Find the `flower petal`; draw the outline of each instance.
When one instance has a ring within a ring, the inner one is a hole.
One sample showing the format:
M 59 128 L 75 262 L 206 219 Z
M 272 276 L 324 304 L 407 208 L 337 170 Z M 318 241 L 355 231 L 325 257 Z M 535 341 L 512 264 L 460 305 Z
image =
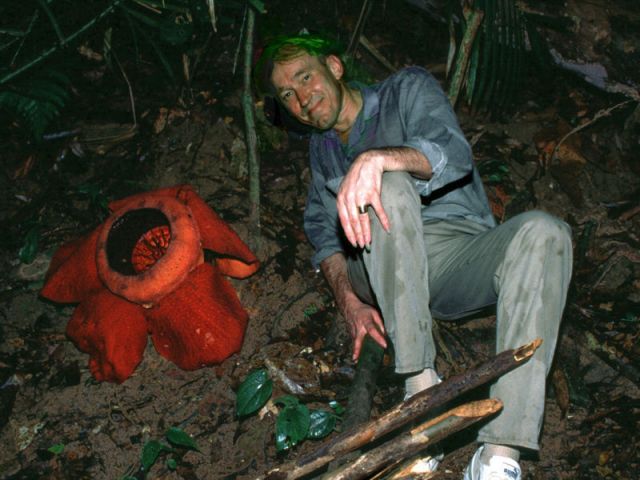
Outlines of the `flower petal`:
M 144 312 L 149 322 L 149 327 L 155 348 L 161 355 L 177 364 L 181 368 L 191 370 L 221 362 L 241 348 L 243 338 L 248 316 L 239 301 L 236 292 L 214 264 L 204 263 L 194 270 L 179 288 L 162 299 L 158 304 Z
M 98 277 L 96 262 L 96 246 L 101 227 L 98 227 L 92 232 L 85 236 L 63 245 L 57 250 L 52 259 L 45 279 L 45 283 L 40 293 L 44 297 L 55 302 L 66 303 L 76 303 L 81 301 L 91 292 L 104 288 Z
M 92 293 L 77 307 L 67 325 L 66 333 L 80 350 L 90 355 L 89 366 L 93 375 L 97 380 L 121 383 L 131 375 L 142 359 L 147 340 L 147 326 L 142 307 L 113 294 L 104 287 L 102 290 Z

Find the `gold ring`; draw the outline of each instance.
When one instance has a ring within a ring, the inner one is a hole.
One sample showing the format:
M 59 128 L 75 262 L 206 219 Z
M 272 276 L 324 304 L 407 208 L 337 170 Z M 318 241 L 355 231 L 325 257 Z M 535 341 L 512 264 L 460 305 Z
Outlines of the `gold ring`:
M 359 214 L 367 214 L 367 207 L 362 205 L 358 207 L 358 210 Z

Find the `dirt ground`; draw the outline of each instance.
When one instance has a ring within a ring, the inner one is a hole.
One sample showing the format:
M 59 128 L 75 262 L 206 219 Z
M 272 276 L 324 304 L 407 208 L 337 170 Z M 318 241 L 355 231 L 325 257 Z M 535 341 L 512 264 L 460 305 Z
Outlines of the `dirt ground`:
M 136 136 L 106 143 L 90 141 L 106 128 L 122 133 L 129 101 L 125 87 L 98 93 L 60 121 L 64 126 L 81 125 L 84 135 L 29 149 L 16 138 L 2 139 L 7 154 L 2 181 L 2 225 L 14 240 L 2 243 L 0 270 L 0 477 L 8 479 L 119 479 L 127 475 L 145 477 L 139 468 L 143 445 L 151 440 L 163 440 L 166 429 L 176 426 L 192 436 L 200 451 L 178 451 L 176 469 L 167 466 L 168 453 L 152 466 L 145 478 L 180 479 L 248 479 L 317 448 L 319 441 L 307 440 L 284 454 L 275 451 L 273 410 L 239 420 L 235 414 L 236 390 L 248 373 L 269 363 L 305 389 L 300 397 L 311 406 L 325 406 L 331 399 L 344 403 L 355 367 L 350 358 L 350 340 L 324 281 L 310 266 L 311 249 L 301 228 L 308 174 L 305 140 L 258 119 L 261 165 L 261 236 L 254 238 L 248 223 L 249 204 L 240 75 L 230 76 L 237 37 L 233 30 L 220 40 L 225 47 L 212 56 L 207 70 L 218 73 L 183 91 L 178 103 L 157 93 L 138 99 L 141 122 Z M 626 98 L 604 94 L 559 71 L 557 80 L 543 85 L 535 81 L 522 84 L 525 100 L 513 111 L 491 119 L 459 108 L 460 121 L 469 139 L 499 221 L 534 207 L 553 213 L 572 226 L 575 249 L 574 276 L 548 392 L 541 452 L 523 457 L 525 479 L 635 479 L 640 469 L 638 426 L 640 418 L 640 350 L 638 342 L 640 319 L 640 169 L 638 143 L 640 112 L 633 102 L 569 136 L 556 162 L 548 162 L 544 147 Z M 261 262 L 261 269 L 249 279 L 231 281 L 250 317 L 242 350 L 218 366 L 185 372 L 157 354 L 150 342 L 135 373 L 121 385 L 94 381 L 88 369 L 86 357 L 65 337 L 65 327 L 75 305 L 56 305 L 38 297 L 49 261 L 56 247 L 88 231 L 100 222 L 100 210 L 86 193 L 86 185 L 97 185 L 108 200 L 164 186 L 191 183 L 203 199 L 251 246 Z M 462 322 L 438 322 L 439 370 L 446 379 L 492 356 L 493 317 L 491 313 Z M 442 62 L 418 42 L 416 28 L 427 28 L 412 10 L 397 9 L 394 25 L 411 22 L 412 29 L 383 29 L 383 18 L 372 18 L 372 39 L 395 66 L 419 63 L 437 71 Z M 458 479 L 474 449 L 473 428 L 443 441 L 446 456 L 437 479 Z M 402 399 L 402 383 L 386 363 L 374 401 L 374 418 Z M 30 265 L 19 262 L 18 250 L 35 217 L 40 223 L 40 251 Z M 379 79 L 386 72 L 364 53 L 361 59 Z M 288 393 L 283 383 L 275 382 L 276 394 Z M 471 398 L 481 398 L 487 392 L 474 392 Z

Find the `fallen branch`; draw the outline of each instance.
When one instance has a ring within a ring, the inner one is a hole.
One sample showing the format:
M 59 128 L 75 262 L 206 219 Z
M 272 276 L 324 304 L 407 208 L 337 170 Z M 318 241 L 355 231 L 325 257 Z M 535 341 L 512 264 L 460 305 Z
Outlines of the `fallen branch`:
M 345 430 L 353 428 L 369 420 L 372 407 L 372 400 L 376 390 L 376 386 L 377 376 L 383 359 L 384 351 L 371 337 L 366 336 L 363 342 L 362 350 L 358 362 L 354 379 L 351 383 L 346 411 L 344 416 L 342 425 Z
M 372 43 L 363 35 L 361 35 L 359 41 L 362 46 L 379 62 L 388 70 L 395 73 L 396 69 L 391 63 Z
M 580 131 L 594 123 L 603 117 L 608 116 L 616 109 L 633 102 L 633 100 L 627 100 L 613 106 L 599 111 L 595 114 L 593 118 L 586 122 L 578 126 L 572 130 L 562 137 L 555 147 L 551 155 L 550 160 L 553 163 L 556 159 L 557 153 L 559 149 L 566 139 L 572 135 Z
M 377 378 L 384 354 L 383 348 L 379 345 L 368 335 L 364 339 L 361 352 L 358 361 L 354 378 L 351 384 L 349 391 L 347 407 L 343 417 L 342 428 L 348 430 L 357 427 L 370 419 L 373 399 L 376 390 Z M 347 456 L 339 459 L 333 462 L 329 465 L 329 470 L 335 469 L 348 460 Z M 357 452 L 351 452 L 351 455 L 357 455 Z
M 466 77 L 466 73 L 474 41 L 484 16 L 483 10 L 476 10 L 469 8 L 465 8 L 464 15 L 466 22 L 466 26 L 458 53 L 456 63 L 455 69 L 449 89 L 448 95 L 451 105 L 455 107 L 463 81 Z
M 433 419 L 428 421 L 366 453 L 353 462 L 339 469 L 321 476 L 321 480 L 354 480 L 367 478 L 387 465 L 397 463 L 406 458 L 419 452 L 428 446 L 438 442 L 451 435 L 482 419 L 499 411 L 502 407 L 502 402 L 494 399 L 488 399 L 466 404 L 455 408 Z
M 346 53 L 347 57 L 353 58 L 363 31 L 371 9 L 371 0 L 363 0 L 363 2 L 358 20 L 351 37 Z
M 542 343 L 541 338 L 514 350 L 508 350 L 497 355 L 480 365 L 464 373 L 451 377 L 443 382 L 415 395 L 408 400 L 397 405 L 379 418 L 345 431 L 322 445 L 314 452 L 296 460 L 272 469 L 264 475 L 256 477 L 256 479 L 281 480 L 290 480 L 299 478 L 316 470 L 347 453 L 366 445 L 422 416 L 453 399 L 481 385 L 491 381 L 514 369 L 528 360 Z

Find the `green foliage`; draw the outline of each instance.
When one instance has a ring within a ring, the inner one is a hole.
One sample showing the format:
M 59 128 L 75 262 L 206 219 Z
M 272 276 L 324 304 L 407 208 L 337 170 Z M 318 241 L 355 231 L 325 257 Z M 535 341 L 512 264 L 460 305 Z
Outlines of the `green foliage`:
M 102 55 L 103 61 L 119 76 L 122 72 L 125 57 L 137 61 L 149 56 L 154 57 L 172 83 L 178 83 L 179 77 L 176 72 L 185 71 L 185 80 L 189 79 L 192 72 L 188 72 L 191 62 L 184 60 L 196 56 L 211 34 L 213 9 L 209 10 L 204 0 L 99 0 L 83 3 L 81 8 L 69 10 L 69 2 L 40 1 L 16 3 L 0 32 L 0 109 L 9 113 L 11 119 L 17 119 L 36 141 L 40 141 L 53 120 L 59 115 L 68 100 L 69 80 L 58 71 L 73 71 L 76 64 L 82 60 L 76 49 L 79 42 L 87 43 L 91 51 Z M 245 4 L 232 0 L 217 0 L 216 11 L 238 10 Z M 252 0 L 256 7 L 264 6 L 260 0 Z
M 37 141 L 41 140 L 46 128 L 59 115 L 67 100 L 69 79 L 64 75 L 52 69 L 34 76 L 25 77 L 21 82 L 7 85 L 0 89 L 0 110 L 4 110 L 17 117 L 20 121 L 32 134 L 33 139 Z
M 61 443 L 60 443 L 53 445 L 46 450 L 56 455 L 58 455 L 62 453 L 64 451 L 65 445 Z
M 200 451 L 196 443 L 187 433 L 180 429 L 175 427 L 171 427 L 166 433 L 166 437 L 171 444 L 189 449 L 191 450 Z
M 179 454 L 178 450 L 163 442 L 153 439 L 143 445 L 141 457 L 141 466 L 143 472 L 148 473 L 151 468 L 163 453 Z M 176 427 L 172 427 L 165 433 L 165 437 L 171 445 L 183 450 L 191 450 L 200 452 L 199 448 L 193 439 L 184 431 Z M 173 456 L 166 461 L 168 469 L 174 470 L 177 466 L 177 461 Z M 124 476 L 123 480 L 131 477 Z
M 40 229 L 39 225 L 33 225 L 27 232 L 23 244 L 18 253 L 20 261 L 25 264 L 30 264 L 35 258 L 39 249 Z
M 330 405 L 333 411 L 310 409 L 296 397 L 291 395 L 286 395 L 276 398 L 273 403 L 281 408 L 276 419 L 275 431 L 276 447 L 279 452 L 290 449 L 305 439 L 321 439 L 328 435 L 335 430 L 337 421 L 344 410 L 337 402 L 333 401 Z M 267 370 L 261 369 L 251 373 L 240 386 L 238 390 L 236 411 L 238 416 L 244 416 L 250 413 L 254 413 L 267 403 L 272 393 L 272 382 L 268 377 Z
M 478 110 L 497 111 L 503 109 L 515 100 L 519 85 L 524 75 L 531 57 L 541 62 L 548 58 L 548 52 L 532 23 L 531 17 L 524 14 L 515 2 L 508 0 L 474 0 L 473 9 L 482 11 L 484 15 L 480 29 L 474 41 L 465 80 L 465 95 L 468 103 Z M 455 14 L 460 18 L 465 18 L 459 9 Z M 532 52 L 527 52 L 527 37 Z M 457 37 L 461 38 L 464 31 L 464 26 Z
M 307 434 L 307 437 L 313 439 L 322 439 L 335 429 L 337 420 L 336 414 L 323 410 L 309 410 L 309 426 Z
M 251 373 L 240 386 L 237 393 L 236 406 L 236 410 L 237 416 L 242 417 L 254 413 L 264 406 L 271 396 L 273 387 L 273 382 L 269 378 L 266 369 L 260 369 Z
M 273 401 L 277 405 L 281 405 L 284 407 L 280 412 L 276 421 L 276 447 L 278 451 L 287 450 L 294 446 L 307 437 L 310 425 L 310 410 L 303 404 L 301 404 L 297 398 L 292 396 L 286 396 Z
M 157 440 L 149 440 L 143 447 L 141 458 L 141 462 L 143 470 L 147 472 L 156 461 L 162 451 L 166 451 L 170 452 L 174 450 L 165 444 Z
M 108 215 L 109 212 L 108 207 L 109 202 L 107 197 L 103 192 L 101 186 L 93 183 L 85 183 L 87 184 L 82 184 L 76 187 L 76 191 L 79 195 L 88 197 L 89 201 L 89 208 L 93 215 L 97 216 L 100 219 L 105 219 Z
M 489 184 L 503 184 L 509 175 L 509 167 L 503 160 L 488 160 L 480 163 L 478 166 L 479 171 L 484 181 Z

